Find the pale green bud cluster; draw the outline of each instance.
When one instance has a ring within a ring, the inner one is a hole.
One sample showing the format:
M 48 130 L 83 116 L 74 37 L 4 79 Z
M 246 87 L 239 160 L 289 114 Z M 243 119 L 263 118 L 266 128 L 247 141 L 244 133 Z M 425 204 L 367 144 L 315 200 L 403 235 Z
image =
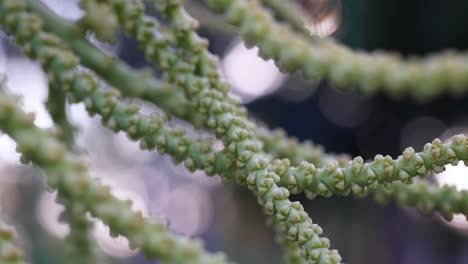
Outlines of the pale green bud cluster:
M 374 198 L 379 202 L 384 203 L 393 200 L 401 207 L 413 206 L 417 208 L 421 213 L 426 214 L 436 211 L 442 215 L 446 220 L 451 221 L 454 214 L 462 214 L 468 217 L 468 190 L 457 191 L 457 187 L 445 185 L 440 187 L 435 185 L 430 185 L 425 182 L 418 180 L 416 180 L 413 184 L 407 185 L 400 183 L 393 184 L 389 189 L 383 186 L 378 186 L 376 191 L 374 193 Z
M 297 168 L 291 167 L 287 159 L 273 161 L 272 167 L 280 176 L 283 184 L 293 193 L 305 192 L 307 197 L 311 199 L 318 195 L 329 197 L 334 194 L 347 195 L 351 192 L 357 195 L 365 195 L 368 187 L 374 188 L 378 184 L 383 184 L 398 181 L 405 183 L 411 183 L 413 177 L 418 176 L 426 176 L 429 171 L 442 172 L 446 164 L 458 164 L 459 161 L 468 161 L 468 142 L 464 135 L 457 135 L 452 138 L 452 143 L 448 144 L 444 144 L 437 138 L 431 143 L 426 144 L 422 152 L 416 153 L 412 147 L 408 148 L 396 160 L 388 156 L 377 155 L 373 162 L 365 163 L 361 157 L 357 157 L 350 161 L 345 166 L 340 167 L 337 161 L 333 161 L 327 162 L 323 167 L 318 168 L 306 162 L 301 162 Z
M 168 20 L 176 37 L 174 44 L 175 46 L 184 50 L 185 63 L 189 65 L 193 69 L 189 72 L 197 76 L 206 78 L 210 87 L 225 93 L 229 90 L 229 85 L 225 82 L 221 80 L 218 58 L 210 53 L 208 50 L 208 41 L 197 34 L 196 30 L 198 27 L 198 21 L 193 18 L 187 12 L 182 5 L 182 1 L 174 0 L 153 1 L 151 2 L 155 2 L 156 9 L 164 15 Z M 171 76 L 171 80 L 178 80 L 177 76 Z
M 0 263 L 9 264 L 21 264 L 25 263 L 23 253 L 14 243 L 15 237 L 16 237 L 16 233 L 14 229 L 8 226 L 1 222 L 0 223 Z
M 106 42 L 110 42 L 115 40 L 115 36 L 118 23 L 117 19 L 115 15 L 109 8 L 107 5 L 100 4 L 97 0 L 81 0 L 80 5 L 85 13 L 84 17 L 79 22 L 82 27 L 91 29 L 95 34 L 98 39 Z
M 400 180 L 391 184 L 382 184 L 366 187 L 366 190 L 360 188 L 355 185 L 355 194 L 365 196 L 369 191 L 378 202 L 383 203 L 392 200 L 396 201 L 399 206 L 404 207 L 414 206 L 421 212 L 426 214 L 435 211 L 439 212 L 446 220 L 451 220 L 454 214 L 461 214 L 468 215 L 468 200 L 467 191 L 458 191 L 454 186 L 438 186 L 422 180 L 416 180 L 411 184 L 404 183 Z M 295 140 L 293 144 L 278 144 L 265 145 L 265 150 L 273 155 L 277 157 L 286 158 L 293 160 L 296 153 L 303 153 L 304 160 L 309 161 L 320 167 L 329 160 L 335 158 L 331 156 L 315 157 L 316 152 L 323 151 L 322 147 L 315 148 L 308 144 L 298 144 Z M 438 139 L 431 144 L 426 144 L 423 152 L 427 152 L 425 157 L 440 157 L 440 149 L 441 143 Z M 346 163 L 345 156 L 340 167 L 352 166 L 361 167 L 362 159 L 358 158 Z M 413 148 L 408 148 L 399 159 L 408 159 L 415 156 Z M 462 135 L 454 136 L 451 144 L 460 145 L 467 139 Z M 454 165 L 458 164 L 458 159 L 453 159 L 449 157 L 454 155 L 454 151 L 447 149 L 444 151 L 451 154 L 447 156 L 449 164 Z M 284 184 L 290 184 L 289 189 L 295 189 L 299 194 L 303 189 L 297 188 L 298 184 L 292 184 L 296 182 L 294 178 Z M 444 169 L 442 165 L 433 165 L 435 172 L 440 172 Z M 278 142 L 285 142 L 284 133 L 279 133 L 279 138 Z M 404 178 L 409 177 L 403 172 Z M 314 199 L 314 195 L 308 197 Z M 433 148 L 434 143 L 436 147 Z

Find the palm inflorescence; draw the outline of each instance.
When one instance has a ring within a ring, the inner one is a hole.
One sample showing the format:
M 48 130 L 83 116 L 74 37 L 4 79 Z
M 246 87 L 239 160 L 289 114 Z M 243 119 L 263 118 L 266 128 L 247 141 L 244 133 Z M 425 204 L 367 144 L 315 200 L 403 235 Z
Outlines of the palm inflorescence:
M 423 213 L 437 211 L 448 220 L 456 213 L 468 214 L 468 193 L 448 186 L 440 187 L 422 179 L 431 172 L 441 173 L 446 165 L 468 162 L 468 140 L 462 135 L 457 135 L 447 142 L 435 139 L 418 152 L 409 146 L 398 158 L 378 155 L 371 161 L 365 161 L 360 157 L 350 158 L 324 153 L 321 148 L 309 142 L 301 144 L 280 130 L 273 131 L 255 122 L 238 100 L 229 94 L 230 85 L 221 74 L 218 59 L 208 49 L 208 41 L 197 34 L 198 22 L 185 10 L 181 0 L 148 0 L 158 14 L 158 18 L 147 15 L 142 0 L 80 0 L 80 6 L 85 14 L 77 21 L 71 22 L 55 14 L 39 0 L 0 0 L 0 27 L 27 57 L 40 63 L 49 81 L 49 96 L 46 106 L 54 122 L 55 130 L 45 130 L 34 126 L 34 115 L 23 111 L 18 97 L 8 91 L 3 76 L 0 91 L 0 129 L 15 141 L 23 164 L 33 163 L 45 172 L 48 187 L 58 192 L 58 201 L 65 206 L 64 216 L 71 229 L 65 240 L 81 263 L 96 263 L 94 243 L 90 235 L 92 224 L 86 213 L 100 220 L 109 227 L 112 234 L 127 237 L 132 248 L 138 249 L 150 259 L 156 258 L 165 263 L 228 263 L 228 257 L 221 253 L 211 253 L 205 250 L 202 242 L 172 233 L 164 221 L 148 218 L 140 212 L 132 210 L 131 201 L 118 200 L 107 186 L 91 175 L 74 144 L 74 126 L 68 122 L 64 104 L 84 103 L 89 114 L 99 116 L 104 126 L 116 132 L 124 132 L 131 140 L 138 141 L 141 149 L 171 156 L 174 163 L 182 163 L 190 171 L 202 170 L 208 175 L 245 186 L 255 195 L 285 252 L 286 260 L 291 263 L 341 263 L 343 259 L 328 238 L 322 236 L 322 228 L 311 219 L 300 202 L 291 200 L 291 194 L 305 193 L 307 198 L 372 194 L 378 200 L 397 200 L 401 206 L 415 206 Z M 283 1 L 231 0 L 206 0 L 206 5 L 215 12 L 222 13 L 228 22 L 236 27 L 248 46 L 257 46 L 263 59 L 273 59 L 284 73 L 302 71 L 307 78 L 326 79 L 343 89 L 354 86 L 363 92 L 370 93 L 381 89 L 392 95 L 408 94 L 422 100 L 444 93 L 463 94 L 468 86 L 468 62 L 463 54 L 449 52 L 408 60 L 394 55 L 353 51 L 330 39 L 322 39 L 307 34 L 298 20 L 301 16 L 278 11 Z M 99 41 L 114 42 L 118 30 L 135 39 L 146 58 L 161 74 L 156 77 L 149 71 L 132 68 L 112 54 L 102 52 L 85 37 L 92 32 Z M 13 245 L 14 231 L 0 225 L 0 258 L 3 263 L 23 263 L 21 251 Z M 167 123 L 174 116 L 191 123 L 195 129 L 210 131 L 223 145 L 221 149 L 215 147 L 213 138 L 191 138 L 184 129 Z M 127 98 L 136 98 L 158 106 L 164 113 L 148 115 L 142 112 L 138 104 L 128 102 Z M 282 13 L 282 23 L 276 19 Z

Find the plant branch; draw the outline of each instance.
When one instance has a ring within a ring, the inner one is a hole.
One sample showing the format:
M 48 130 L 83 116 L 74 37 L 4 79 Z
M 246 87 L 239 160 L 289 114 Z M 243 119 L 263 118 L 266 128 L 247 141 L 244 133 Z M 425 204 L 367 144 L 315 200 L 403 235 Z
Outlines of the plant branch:
M 465 93 L 468 86 L 468 63 L 466 59 L 467 54 L 459 54 L 449 51 L 424 58 L 412 58 L 406 61 L 394 54 L 385 54 L 381 52 L 369 53 L 351 50 L 329 40 L 324 40 L 317 44 L 311 43 L 293 31 L 287 26 L 278 24 L 267 11 L 260 6 L 257 1 L 233 0 L 206 0 L 207 4 L 214 10 L 224 13 L 229 23 L 238 27 L 243 38 L 251 46 L 255 45 L 259 47 L 260 55 L 265 59 L 274 59 L 282 71 L 291 73 L 301 69 L 307 77 L 313 79 L 328 79 L 339 87 L 344 89 L 355 86 L 367 93 L 372 93 L 382 89 L 392 95 L 398 95 L 409 94 L 418 99 L 425 100 L 432 98 L 443 92 L 450 92 L 454 94 Z

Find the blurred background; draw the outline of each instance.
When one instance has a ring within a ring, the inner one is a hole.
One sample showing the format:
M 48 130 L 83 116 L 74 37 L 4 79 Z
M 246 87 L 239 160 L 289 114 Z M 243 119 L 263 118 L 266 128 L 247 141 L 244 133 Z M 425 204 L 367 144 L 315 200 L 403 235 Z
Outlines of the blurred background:
M 367 160 L 379 154 L 399 155 L 405 147 L 412 146 L 419 150 L 436 136 L 445 139 L 456 133 L 468 133 L 468 96 L 456 98 L 446 96 L 427 102 L 419 102 L 409 98 L 391 98 L 383 94 L 367 97 L 361 95 L 353 89 L 345 93 L 338 91 L 325 81 L 305 81 L 299 73 L 288 77 L 280 73 L 273 62 L 259 59 L 256 48 L 246 49 L 234 30 L 222 22 L 222 18 L 207 11 L 200 1 L 186 0 L 188 11 L 201 21 L 200 33 L 210 39 L 210 50 L 220 56 L 224 74 L 232 85 L 232 94 L 240 98 L 254 116 L 272 128 L 279 127 L 302 140 L 309 139 L 324 146 L 327 151 L 362 156 Z M 80 129 L 78 144 L 87 157 L 91 172 L 113 186 L 115 196 L 135 200 L 135 207 L 151 217 L 166 216 L 174 232 L 203 238 L 208 249 L 225 251 L 230 258 L 240 263 L 283 263 L 280 250 L 257 205 L 256 200 L 249 191 L 230 184 L 222 184 L 218 177 L 210 178 L 199 172 L 191 174 L 181 166 L 174 165 L 168 157 L 141 151 L 121 133 L 116 135 L 100 126 L 98 118 L 89 118 L 81 104 L 68 107 L 70 118 Z M 462 215 L 448 224 L 437 215 L 422 216 L 411 208 L 399 209 L 393 204 L 379 206 L 371 199 L 339 198 L 307 200 L 302 196 L 295 196 L 306 208 L 313 220 L 322 226 L 333 247 L 339 250 L 346 263 L 468 263 L 468 223 Z M 323 37 L 333 37 L 351 47 L 370 51 L 379 49 L 399 52 L 405 55 L 422 55 L 450 48 L 462 50 L 468 46 L 467 19 L 468 2 L 461 0 L 446 1 L 426 0 L 403 1 L 343 0 L 302 0 L 297 2 L 309 16 L 306 25 L 310 31 Z M 33 167 L 20 166 L 14 143 L 6 136 L 0 135 L 0 218 L 15 225 L 31 263 L 68 263 L 61 241 L 67 234 L 69 228 L 57 220 L 62 208 L 56 203 L 54 194 L 45 191 L 42 173 Z M 6 72 L 9 86 L 15 93 L 24 95 L 24 109 L 37 113 L 36 125 L 48 128 L 53 124 L 44 107 L 47 91 L 47 80 L 38 65 L 24 58 L 5 35 L 0 35 L 0 72 Z M 94 236 L 103 255 L 103 263 L 156 263 L 129 249 L 124 238 L 111 239 L 104 224 L 96 222 Z M 134 41 L 123 36 L 113 45 L 101 44 L 90 36 L 90 40 L 103 50 L 116 53 L 134 68 L 149 67 Z M 461 166 L 451 166 L 442 174 L 433 176 L 437 182 L 457 185 L 460 189 L 468 187 L 468 169 Z M 42 0 L 60 14 L 74 21 L 82 16 L 76 0 Z M 144 111 L 153 112 L 159 110 L 150 105 L 144 105 Z M 182 121 L 173 122 L 191 128 Z M 202 133 L 191 130 L 194 135 Z

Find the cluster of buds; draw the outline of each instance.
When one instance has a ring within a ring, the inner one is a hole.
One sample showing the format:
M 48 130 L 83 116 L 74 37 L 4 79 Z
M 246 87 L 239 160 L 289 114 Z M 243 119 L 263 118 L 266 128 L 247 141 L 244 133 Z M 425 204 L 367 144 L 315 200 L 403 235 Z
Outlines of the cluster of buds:
M 0 222 L 0 263 L 17 264 L 21 264 L 25 263 L 23 257 L 23 252 L 19 248 L 14 245 L 14 241 L 16 236 L 16 233 L 14 229 Z
M 468 62 L 464 59 L 464 55 L 450 51 L 420 59 L 413 58 L 406 61 L 397 55 L 388 54 L 377 52 L 369 54 L 362 52 L 353 51 L 330 40 L 316 40 L 312 41 L 292 30 L 286 25 L 281 25 L 274 20 L 271 14 L 259 5 L 258 1 L 235 0 L 205 0 L 209 7 L 216 11 L 224 13 L 228 22 L 240 28 L 241 35 L 249 46 L 258 46 L 260 55 L 266 59 L 273 59 L 282 71 L 292 73 L 301 69 L 307 77 L 313 79 L 328 79 L 341 88 L 357 87 L 365 92 L 372 93 L 382 88 L 391 95 L 409 94 L 419 99 L 427 99 L 435 96 L 447 90 L 455 94 L 465 93 L 468 81 Z

